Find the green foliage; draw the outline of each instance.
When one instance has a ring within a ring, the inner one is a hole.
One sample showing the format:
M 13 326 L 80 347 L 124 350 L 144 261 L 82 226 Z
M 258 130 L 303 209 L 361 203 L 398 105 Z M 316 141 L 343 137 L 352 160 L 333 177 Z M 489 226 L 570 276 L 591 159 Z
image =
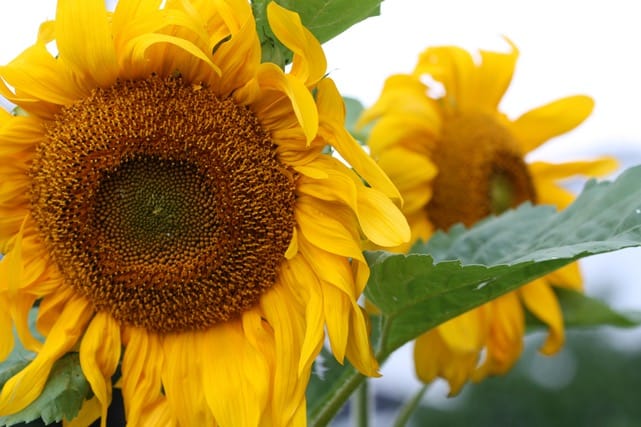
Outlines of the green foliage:
M 637 348 L 624 351 L 613 348 L 611 334 L 575 330 L 568 333 L 567 341 L 560 355 L 548 357 L 538 354 L 539 339 L 528 340 L 524 353 L 514 368 L 506 375 L 487 379 L 478 384 L 468 384 L 460 395 L 449 400 L 446 408 L 429 401 L 415 412 L 407 427 L 443 427 L 471 425 L 475 427 L 512 426 L 526 427 L 607 426 L 612 427 L 639 426 L 641 418 L 641 407 L 638 394 L 634 391 L 641 389 L 641 351 Z M 617 339 L 633 344 L 638 341 L 638 333 L 617 333 Z
M 89 393 L 90 388 L 80 368 L 79 357 L 77 353 L 69 353 L 55 363 L 41 395 L 23 410 L 11 415 L 0 417 L 0 425 L 13 425 L 23 422 L 29 422 L 40 418 L 45 424 L 73 419 L 78 413 L 85 399 Z M 23 368 L 28 362 L 14 361 L 6 366 L 7 362 L 2 365 L 0 377 L 2 384 L 13 375 L 4 375 L 5 369 L 13 371 L 14 374 L 21 369 L 21 363 Z
M 641 314 L 636 312 L 630 313 L 621 313 L 614 310 L 601 300 L 587 296 L 583 293 L 569 289 L 559 288 L 555 288 L 555 292 L 562 308 L 565 326 L 569 328 L 605 326 L 611 326 L 621 328 L 626 328 L 641 326 Z
M 468 230 L 458 225 L 446 233 L 437 233 L 428 242 L 417 244 L 409 255 L 372 252 L 366 253 L 371 272 L 366 292 L 367 297 L 380 308 L 381 314 L 373 317 L 375 347 L 381 364 L 397 348 L 443 322 L 517 288 L 530 281 L 586 256 L 641 245 L 641 166 L 626 170 L 615 182 L 590 182 L 571 206 L 558 214 L 552 207 L 526 205 L 497 217 L 489 218 Z M 572 325 L 595 325 L 603 323 L 625 326 L 633 325 L 637 320 L 619 315 L 593 300 L 568 293 L 562 296 L 568 323 Z M 338 393 L 349 394 L 343 387 L 358 376 L 352 369 L 330 364 L 330 372 L 325 373 L 327 381 L 321 382 L 322 390 L 314 390 L 315 396 L 323 396 L 320 403 L 314 402 L 312 425 L 325 425 L 339 407 L 332 404 Z M 339 378 L 344 384 L 331 384 L 331 378 Z
M 298 13 L 304 26 L 311 31 L 318 40 L 323 43 L 333 38 L 357 23 L 369 17 L 379 15 L 381 0 L 360 0 L 356 2 L 352 0 L 276 0 L 278 4 L 288 9 Z M 292 58 L 291 52 L 278 41 L 269 27 L 266 11 L 267 4 L 273 0 L 252 0 L 252 6 L 263 51 L 263 62 L 273 62 L 282 66 L 290 62 Z
M 327 348 L 323 348 L 321 354 L 314 363 L 314 372 L 307 387 L 306 395 L 308 403 L 307 413 L 310 426 L 319 425 L 316 419 L 319 415 L 322 409 L 338 392 L 353 375 L 358 375 L 352 366 L 346 360 L 345 365 L 339 364 L 331 353 Z M 363 377 L 357 377 L 359 382 Z
M 427 243 L 416 245 L 411 255 L 392 255 L 378 251 L 367 255 L 372 271 L 366 294 L 381 310 L 386 318 L 386 340 L 383 344 L 383 352 L 387 354 L 427 330 L 453 317 L 585 256 L 641 245 L 641 170 L 640 166 L 625 171 L 615 182 L 589 183 L 574 203 L 562 212 L 556 213 L 552 207 L 525 205 L 501 216 L 488 219 L 469 230 L 459 226 L 448 233 L 438 233 Z

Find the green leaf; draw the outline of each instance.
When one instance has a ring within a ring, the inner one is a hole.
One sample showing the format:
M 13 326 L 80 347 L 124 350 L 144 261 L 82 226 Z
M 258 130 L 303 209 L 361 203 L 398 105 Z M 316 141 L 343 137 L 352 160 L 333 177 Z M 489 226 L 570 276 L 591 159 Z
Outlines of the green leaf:
M 277 3 L 286 8 L 295 11 L 300 15 L 303 25 L 312 32 L 317 39 L 323 44 L 346 30 L 357 23 L 369 17 L 378 16 L 380 13 L 380 5 L 383 0 L 307 0 L 303 1 L 299 0 L 277 0 Z
M 89 385 L 82 372 L 79 361 L 78 353 L 69 353 L 57 361 L 54 365 L 41 395 L 23 410 L 11 415 L 0 417 L 0 425 L 12 425 L 23 422 L 29 422 L 41 418 L 45 424 L 59 422 L 63 419 L 71 420 L 77 415 L 90 390 Z
M 328 41 L 357 23 L 369 17 L 380 15 L 380 4 L 382 0 L 298 0 L 277 0 L 276 3 L 299 14 L 303 25 L 313 33 L 320 43 Z M 282 66 L 290 62 L 292 58 L 291 52 L 277 40 L 268 24 L 266 10 L 267 4 L 272 0 L 252 0 L 252 7 L 263 52 L 263 61 L 273 62 Z
M 437 233 L 430 241 L 415 246 L 410 255 L 394 255 L 383 252 L 372 252 L 366 254 L 372 273 L 365 293 L 381 310 L 385 318 L 385 325 L 381 344 L 383 357 L 424 332 L 445 321 L 585 256 L 641 245 L 641 166 L 626 170 L 615 182 L 589 183 L 574 203 L 562 212 L 556 213 L 552 207 L 524 205 L 499 217 L 487 219 L 469 230 L 456 226 L 448 233 Z

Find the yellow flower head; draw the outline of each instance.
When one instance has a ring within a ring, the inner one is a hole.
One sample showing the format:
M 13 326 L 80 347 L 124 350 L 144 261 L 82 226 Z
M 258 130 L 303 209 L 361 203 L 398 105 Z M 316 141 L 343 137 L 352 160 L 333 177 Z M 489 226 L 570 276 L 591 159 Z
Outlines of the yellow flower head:
M 120 362 L 127 423 L 131 425 L 305 425 L 305 390 L 312 363 L 323 344 L 325 327 L 336 359 L 348 358 L 365 375 L 377 375 L 378 366 L 370 350 L 365 316 L 356 302 L 370 273 L 361 252 L 362 240 L 393 247 L 410 238 L 409 228 L 390 198 L 400 197 L 395 187 L 343 128 L 344 105 L 331 79 L 324 78 L 326 61 L 318 41 L 302 25 L 298 16 L 273 3 L 268 6 L 268 19 L 276 36 L 295 54 L 288 74 L 273 63 L 263 63 L 254 18 L 247 0 L 211 1 L 120 0 L 113 14 L 105 10 L 104 0 L 59 0 L 55 22 L 43 23 L 37 42 L 0 70 L 0 93 L 29 113 L 24 118 L 0 112 L 0 249 L 5 255 L 0 264 L 0 361 L 13 349 L 12 327 L 36 359 L 7 382 L 0 393 L 0 415 L 15 413 L 30 404 L 40 394 L 53 363 L 69 351 L 79 351 L 81 366 L 96 398 L 83 408 L 98 408 L 103 422 L 111 397 L 111 378 Z M 28 314 L 37 303 L 37 329 L 46 338 L 42 343 L 29 332 Z M 356 172 L 323 152 L 329 144 L 355 168 Z M 55 41 L 56 55 L 49 51 Z
M 489 215 L 498 214 L 523 202 L 552 204 L 564 209 L 574 196 L 560 186 L 559 180 L 576 175 L 597 176 L 613 170 L 617 163 L 611 158 L 560 164 L 526 161 L 527 154 L 551 138 L 574 128 L 590 115 L 594 102 L 587 96 L 570 96 L 532 110 L 514 120 L 499 111 L 498 105 L 511 80 L 518 54 L 515 47 L 508 53 L 480 51 L 477 61 L 469 52 L 457 47 L 431 47 L 422 54 L 412 75 L 392 75 L 386 82 L 379 100 L 362 116 L 361 124 L 377 119 L 368 141 L 372 155 L 397 186 L 404 200 L 403 210 L 411 227 L 412 239 L 394 250 L 405 252 L 419 239 L 427 240 L 436 229 L 446 230 L 457 222 L 470 226 Z M 506 373 L 521 353 L 524 330 L 524 307 L 549 326 L 549 335 L 541 351 L 547 355 L 558 351 L 564 340 L 563 321 L 558 303 L 550 285 L 581 288 L 581 280 L 577 265 L 573 264 L 447 322 L 419 337 L 415 345 L 416 374 L 426 383 L 440 375 L 449 382 L 452 393 L 456 393 L 469 378 L 479 380 L 488 375 Z

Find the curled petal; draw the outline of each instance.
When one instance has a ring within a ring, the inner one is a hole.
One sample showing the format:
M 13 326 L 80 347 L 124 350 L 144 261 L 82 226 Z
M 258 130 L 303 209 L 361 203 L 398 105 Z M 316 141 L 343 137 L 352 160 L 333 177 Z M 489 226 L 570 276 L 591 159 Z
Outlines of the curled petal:
M 302 80 L 307 86 L 313 85 L 319 81 L 325 73 L 326 67 L 326 59 L 320 44 L 312 34 L 302 24 L 300 18 L 297 13 L 288 10 L 280 6 L 275 2 L 270 2 L 267 7 L 267 12 L 270 25 L 274 33 L 280 41 L 294 53 L 291 74 L 296 76 Z
M 90 323 L 80 345 L 80 365 L 95 396 L 100 403 L 101 411 L 101 427 L 106 427 L 107 417 L 107 411 L 110 404 L 112 391 L 111 380 L 120 359 L 121 347 L 120 328 L 111 315 L 104 312 L 99 312 Z

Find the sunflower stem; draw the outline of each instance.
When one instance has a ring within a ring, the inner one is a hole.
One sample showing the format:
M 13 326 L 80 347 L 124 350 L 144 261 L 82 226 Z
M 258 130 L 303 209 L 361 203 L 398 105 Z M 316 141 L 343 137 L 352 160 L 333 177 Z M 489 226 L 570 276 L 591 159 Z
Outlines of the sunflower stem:
M 415 395 L 401 408 L 397 417 L 392 427 L 405 427 L 407 423 L 418 406 L 419 406 L 422 399 L 427 390 L 428 385 L 423 385 Z
M 345 380 L 332 396 L 310 421 L 310 427 L 323 427 L 328 425 L 335 415 L 343 406 L 359 385 L 363 382 L 366 377 L 357 371 L 352 367 L 349 368 L 349 374 Z
M 368 424 L 370 412 L 370 398 L 368 381 L 364 380 L 358 387 L 352 399 L 353 407 L 353 425 L 357 427 L 368 427 Z
M 326 427 L 336 414 L 343 406 L 357 388 L 367 378 L 350 366 L 347 372 L 341 377 L 345 379 L 336 391 L 321 408 L 310 420 L 309 427 Z M 380 333 L 378 336 L 376 347 L 375 358 L 381 366 L 389 356 L 389 352 L 386 348 L 386 341 L 389 331 L 391 320 L 388 316 L 381 316 L 380 320 Z

